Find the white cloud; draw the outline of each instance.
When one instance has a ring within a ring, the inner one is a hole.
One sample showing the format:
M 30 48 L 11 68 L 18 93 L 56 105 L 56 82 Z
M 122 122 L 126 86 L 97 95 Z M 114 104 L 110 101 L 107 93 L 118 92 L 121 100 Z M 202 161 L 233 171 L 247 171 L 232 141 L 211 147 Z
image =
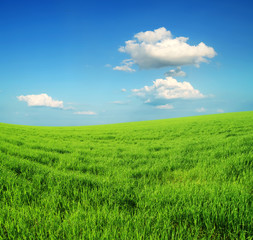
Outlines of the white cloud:
M 180 69 L 182 68 L 180 67 L 175 68 L 177 69 L 173 69 L 165 73 L 165 77 L 166 76 L 170 77 L 168 76 L 174 77 L 178 76 L 179 77 L 185 77 L 186 75 L 186 73 Z
M 17 97 L 19 101 L 23 101 L 27 102 L 28 106 L 43 106 L 55 108 L 63 108 L 63 101 L 53 100 L 53 98 L 44 93 L 37 95 L 29 95 L 23 96 L 25 95 L 17 96 Z
M 123 92 L 125 92 L 128 91 L 124 88 L 120 90 Z
M 203 107 L 199 108 L 198 109 L 197 107 L 196 112 L 202 113 L 200 112 L 206 112 L 206 109 Z
M 74 114 L 81 115 L 96 115 L 96 113 L 91 111 L 77 111 L 79 112 L 74 112 Z
M 129 72 L 135 72 L 136 70 L 131 68 L 131 67 L 134 63 L 132 59 L 125 59 L 127 60 L 123 60 L 121 64 L 121 66 L 117 66 L 112 69 L 115 70 Z
M 110 103 L 116 104 L 123 105 L 130 103 L 130 101 L 114 101 Z
M 160 105 L 156 106 L 156 108 L 161 109 L 173 109 L 174 108 L 173 105 L 169 104 L 164 104 L 166 105 Z
M 120 47 L 118 51 L 126 53 L 130 55 L 132 59 L 132 64 L 134 63 L 138 65 L 141 69 L 146 69 L 168 67 L 175 66 L 190 65 L 194 65 L 198 66 L 202 62 L 208 62 L 207 58 L 213 58 L 216 54 L 215 50 L 211 47 L 209 47 L 202 42 L 197 45 L 189 45 L 187 42 L 189 38 L 183 37 L 179 37 L 173 38 L 171 32 L 166 30 L 166 28 L 162 27 L 161 28 L 151 31 L 142 32 L 138 33 L 134 36 L 135 40 L 129 40 L 125 42 L 125 46 Z M 128 65 L 125 65 L 125 69 L 128 69 Z M 114 69 L 115 70 L 124 70 L 122 69 Z M 124 66 L 120 67 L 123 68 Z
M 114 101 L 111 103 L 118 104 L 126 104 L 124 102 L 120 101 Z
M 62 108 L 65 110 L 75 110 L 75 108 L 71 106 L 67 107 Z
M 217 112 L 220 113 L 224 113 L 224 110 L 222 109 L 217 109 Z
M 164 79 L 158 79 L 154 81 L 152 86 L 144 86 L 143 88 L 139 89 L 134 89 L 132 90 L 133 94 L 134 95 L 139 97 L 145 100 L 146 103 L 150 103 L 155 101 L 156 100 L 163 100 L 184 99 L 193 99 L 204 98 L 205 96 L 198 90 L 193 88 L 191 84 L 190 83 L 185 81 L 183 82 L 179 82 L 175 79 L 171 77 L 167 77 Z
M 108 68 L 112 67 L 111 64 L 105 64 L 105 67 L 109 67 Z

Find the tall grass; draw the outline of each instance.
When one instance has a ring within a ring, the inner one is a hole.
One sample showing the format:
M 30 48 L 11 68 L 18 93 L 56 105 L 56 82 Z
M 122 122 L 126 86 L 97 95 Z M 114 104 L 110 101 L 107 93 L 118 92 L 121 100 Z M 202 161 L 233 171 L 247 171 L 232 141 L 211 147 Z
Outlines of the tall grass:
M 0 239 L 253 239 L 253 112 L 243 112 L 174 119 L 87 127 L 37 127 L 0 124 Z

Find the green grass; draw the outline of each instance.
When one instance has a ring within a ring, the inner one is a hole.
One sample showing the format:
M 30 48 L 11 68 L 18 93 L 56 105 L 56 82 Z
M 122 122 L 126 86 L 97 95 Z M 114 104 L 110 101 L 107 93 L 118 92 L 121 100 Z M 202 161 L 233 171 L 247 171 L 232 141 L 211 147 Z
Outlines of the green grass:
M 86 127 L 38 127 L 0 124 L 0 239 L 253 239 L 253 112 L 242 112 L 194 117 Z

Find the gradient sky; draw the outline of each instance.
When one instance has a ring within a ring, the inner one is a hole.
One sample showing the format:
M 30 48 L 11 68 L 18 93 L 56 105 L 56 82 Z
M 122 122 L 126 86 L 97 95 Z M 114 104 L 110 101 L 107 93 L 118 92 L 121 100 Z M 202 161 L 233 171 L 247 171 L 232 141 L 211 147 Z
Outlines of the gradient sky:
M 253 109 L 253 63 L 252 59 L 253 51 L 253 1 L 215 1 L 192 0 L 172 1 L 99 1 L 63 0 L 23 1 L 1 0 L 0 6 L 0 122 L 18 124 L 48 126 L 68 126 L 101 124 L 169 118 L 226 112 L 248 111 Z

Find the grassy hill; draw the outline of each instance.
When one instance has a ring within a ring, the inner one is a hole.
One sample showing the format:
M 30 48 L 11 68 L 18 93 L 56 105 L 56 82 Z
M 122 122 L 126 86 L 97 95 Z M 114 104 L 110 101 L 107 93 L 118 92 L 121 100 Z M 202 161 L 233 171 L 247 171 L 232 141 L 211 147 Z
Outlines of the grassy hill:
M 253 239 L 253 112 L 221 114 L 173 119 L 84 127 L 38 127 L 0 124 L 0 239 Z

